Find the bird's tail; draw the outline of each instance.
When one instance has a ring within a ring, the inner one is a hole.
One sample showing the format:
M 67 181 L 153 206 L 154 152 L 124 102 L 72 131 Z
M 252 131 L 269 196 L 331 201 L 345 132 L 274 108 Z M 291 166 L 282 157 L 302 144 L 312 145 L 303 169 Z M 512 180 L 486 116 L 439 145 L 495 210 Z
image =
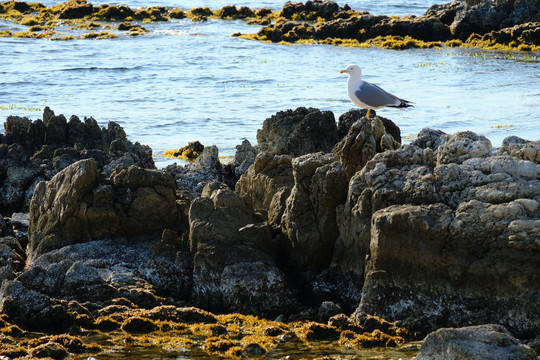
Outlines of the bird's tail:
M 414 107 L 414 102 L 413 102 L 406 100 L 401 99 L 397 98 L 400 100 L 400 104 L 399 105 L 391 106 L 389 107 L 400 108 Z

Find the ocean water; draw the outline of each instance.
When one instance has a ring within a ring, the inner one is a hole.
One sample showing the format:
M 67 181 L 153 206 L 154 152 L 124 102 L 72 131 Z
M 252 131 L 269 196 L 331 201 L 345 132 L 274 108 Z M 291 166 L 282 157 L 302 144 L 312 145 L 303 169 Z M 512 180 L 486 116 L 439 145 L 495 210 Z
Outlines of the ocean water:
M 402 51 L 340 47 L 328 45 L 284 45 L 263 43 L 231 37 L 234 32 L 252 33 L 259 31 L 260 26 L 247 25 L 243 22 L 212 19 L 202 23 L 184 19 L 144 25 L 150 33 L 139 37 L 128 37 L 118 31 L 118 39 L 54 41 L 34 39 L 0 38 L 0 119 L 14 114 L 40 119 L 45 105 L 66 116 L 93 117 L 104 127 L 111 120 L 122 125 L 131 140 L 150 145 L 156 155 L 156 165 L 161 168 L 172 161 L 159 156 L 167 149 L 177 149 L 196 139 L 207 145 L 217 144 L 221 155 L 234 155 L 236 145 L 247 139 L 255 145 L 257 132 L 264 120 L 279 111 L 301 107 L 312 107 L 332 111 L 336 118 L 353 107 L 346 94 L 346 75 L 338 72 L 352 62 L 362 67 L 365 80 L 375 83 L 398 96 L 414 102 L 414 109 L 381 109 L 377 113 L 394 121 L 401 129 L 404 142 L 410 141 L 422 128 L 429 127 L 451 133 L 470 130 L 488 137 L 496 148 L 506 136 L 514 135 L 533 140 L 540 140 L 540 71 L 539 54 L 504 53 L 463 49 L 412 49 Z M 348 3 L 354 9 L 389 15 L 422 14 L 434 2 L 429 0 L 406 1 L 355 0 Z M 225 0 L 208 1 L 130 0 L 121 3 L 134 7 L 160 5 L 184 8 L 207 6 L 216 9 L 233 2 Z M 254 8 L 265 7 L 280 9 L 284 3 L 264 0 L 244 0 L 234 3 Z M 0 30 L 22 31 L 27 27 L 0 20 Z

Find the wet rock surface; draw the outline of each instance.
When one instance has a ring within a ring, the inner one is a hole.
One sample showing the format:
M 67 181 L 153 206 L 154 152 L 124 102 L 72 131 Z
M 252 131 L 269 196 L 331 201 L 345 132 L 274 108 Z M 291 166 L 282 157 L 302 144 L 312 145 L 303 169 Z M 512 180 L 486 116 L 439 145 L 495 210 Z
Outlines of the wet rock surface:
M 350 348 L 370 346 L 399 346 L 409 339 L 419 339 L 438 328 L 497 323 L 505 327 L 485 331 L 507 339 L 494 345 L 530 351 L 510 338 L 510 333 L 533 344 L 540 330 L 539 298 L 540 171 L 538 142 L 512 137 L 505 139 L 500 149 L 493 149 L 488 138 L 469 132 L 450 134 L 425 128 L 410 145 L 401 145 L 400 131 L 390 120 L 377 116 L 367 119 L 364 111 L 349 111 L 336 120 L 331 112 L 300 108 L 277 113 L 264 122 L 255 146 L 244 140 L 230 165 L 221 164 L 216 146 L 206 146 L 196 161 L 185 166 L 173 165 L 161 170 L 154 169 L 149 147 L 130 143 L 122 129 L 114 123 L 101 130 L 95 120 L 69 121 L 47 109 L 40 121 L 9 117 L 0 148 L 2 190 L 18 187 L 30 200 L 9 203 L 14 191 L 1 191 L 6 200 L 0 225 L 0 318 L 25 330 L 64 332 L 74 328 L 120 331 L 137 336 L 151 334 L 166 326 L 158 321 L 208 323 L 204 334 L 213 334 L 201 347 L 208 353 L 263 354 L 277 344 L 245 341 L 240 345 L 228 336 L 228 322 L 206 311 L 243 313 L 289 320 L 310 320 L 297 326 L 273 324 L 265 332 L 308 341 L 333 341 Z M 10 348 L 13 353 L 60 354 L 76 353 L 65 344 L 48 338 L 32 347 Z M 440 349 L 455 340 L 447 336 L 431 348 Z M 481 343 L 484 330 L 473 332 Z M 168 330 L 188 327 L 168 324 Z M 425 350 L 424 357 L 438 350 Z

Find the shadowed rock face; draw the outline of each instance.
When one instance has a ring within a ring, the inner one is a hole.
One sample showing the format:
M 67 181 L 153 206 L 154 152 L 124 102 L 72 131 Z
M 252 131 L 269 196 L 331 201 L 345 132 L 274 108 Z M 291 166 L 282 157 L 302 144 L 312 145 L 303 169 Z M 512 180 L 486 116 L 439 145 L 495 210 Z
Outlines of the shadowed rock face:
M 292 312 L 298 308 L 297 300 L 290 290 L 286 277 L 277 265 L 277 249 L 273 243 L 269 226 L 248 205 L 245 200 L 227 188 L 216 183 L 210 183 L 205 188 L 201 198 L 194 200 L 190 210 L 190 244 L 193 255 L 193 300 L 211 309 L 222 311 L 236 311 L 275 316 L 284 312 Z
M 262 210 L 266 211 L 270 225 L 275 229 L 280 228 L 286 200 L 289 196 L 294 184 L 292 164 L 292 157 L 288 155 L 276 155 L 268 153 L 262 153 L 257 156 L 253 165 L 251 165 L 237 183 L 235 188 L 236 193 L 245 198 L 253 209 Z
M 315 153 L 295 158 L 293 164 L 294 186 L 286 202 L 286 207 L 281 222 L 283 231 L 287 236 L 291 244 L 291 257 L 289 261 L 292 267 L 302 269 L 312 268 L 316 269 L 327 268 L 331 260 L 332 252 L 338 233 L 335 208 L 345 200 L 347 179 L 343 168 L 333 154 Z

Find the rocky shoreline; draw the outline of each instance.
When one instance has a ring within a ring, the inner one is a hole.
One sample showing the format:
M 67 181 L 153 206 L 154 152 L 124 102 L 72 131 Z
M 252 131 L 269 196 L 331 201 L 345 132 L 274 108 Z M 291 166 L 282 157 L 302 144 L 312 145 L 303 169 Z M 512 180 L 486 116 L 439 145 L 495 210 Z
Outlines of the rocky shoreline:
M 286 2 L 280 11 L 273 11 L 267 8 L 253 9 L 243 6 L 228 5 L 216 10 L 205 7 L 185 9 L 156 6 L 134 9 L 121 5 L 103 5 L 95 6 L 85 0 L 70 0 L 48 8 L 40 3 L 28 3 L 20 1 L 6 1 L 0 4 L 0 18 L 29 27 L 27 31 L 14 32 L 7 30 L 0 32 L 1 37 L 45 38 L 55 40 L 88 39 L 109 39 L 120 35 L 139 36 L 148 32 L 144 25 L 149 23 L 188 18 L 194 21 L 205 21 L 211 18 L 230 20 L 240 19 L 251 25 L 262 25 L 261 29 L 255 34 L 236 33 L 231 35 L 254 40 L 287 43 L 320 43 L 346 46 L 377 47 L 396 49 L 436 47 L 468 47 L 501 50 L 540 51 L 540 3 L 515 0 L 494 1 L 488 0 L 458 0 L 430 7 L 423 16 L 396 16 L 372 15 L 365 11 L 353 10 L 347 5 L 340 6 L 335 1 L 319 0 L 309 0 L 305 2 Z
M 175 349 L 187 348 L 230 357 L 261 356 L 294 341 L 333 341 L 334 346 L 355 349 L 398 346 L 426 337 L 417 359 L 435 359 L 456 341 L 463 354 L 483 353 L 486 346 L 501 353 L 495 358 L 537 359 L 533 349 L 540 350 L 540 277 L 540 142 L 509 137 L 495 150 L 487 138 L 470 132 L 451 134 L 425 128 L 410 145 L 401 145 L 400 130 L 391 120 L 377 116 L 368 121 L 363 110 L 349 111 L 336 120 L 332 112 L 309 108 L 281 111 L 265 120 L 257 135 L 257 147 L 244 140 L 230 164 L 221 164 L 216 146 L 206 146 L 195 162 L 156 170 L 150 147 L 129 141 L 122 127 L 112 122 L 102 129 L 93 118 L 64 117 L 47 108 L 39 121 L 10 115 L 4 124 L 5 134 L 0 134 L 0 269 L 1 354 L 10 358 L 63 358 L 71 354 L 95 354 L 109 350 L 88 340 L 97 333 L 115 343 L 128 341 L 136 346 L 168 346 L 177 341 Z M 45 332 L 38 342 L 27 338 L 28 331 Z M 189 337 L 203 336 L 202 343 Z

